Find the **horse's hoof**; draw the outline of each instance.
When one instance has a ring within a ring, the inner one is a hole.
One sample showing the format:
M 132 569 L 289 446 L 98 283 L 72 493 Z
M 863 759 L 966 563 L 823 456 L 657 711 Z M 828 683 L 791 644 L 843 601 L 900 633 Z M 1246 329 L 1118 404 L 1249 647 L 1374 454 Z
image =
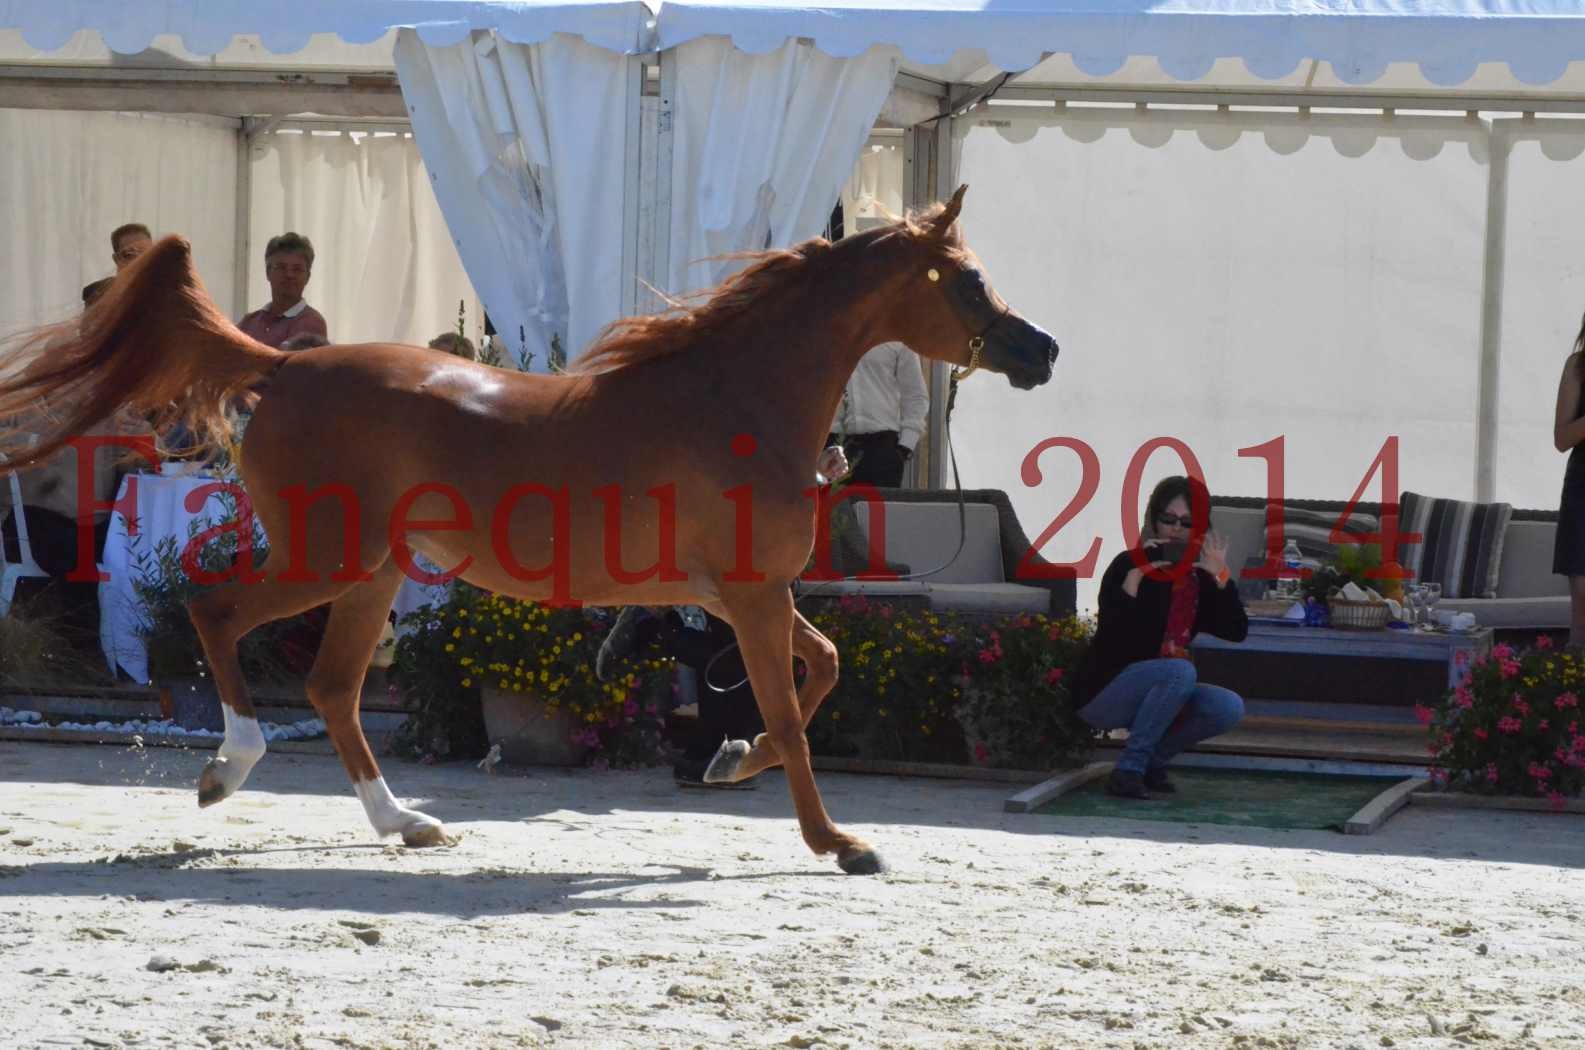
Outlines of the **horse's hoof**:
M 425 819 L 427 821 L 410 825 L 401 832 L 404 845 L 411 848 L 422 848 L 442 846 L 455 846 L 460 840 L 459 836 L 450 835 L 441 822 Z
M 207 762 L 200 775 L 198 786 L 198 804 L 200 808 L 206 808 L 227 798 L 234 791 L 224 782 L 223 771 L 226 762 L 225 758 L 216 757 Z
M 853 847 L 838 854 L 838 865 L 847 875 L 874 875 L 883 873 L 888 869 L 877 851 L 870 847 Z
M 702 779 L 706 783 L 731 783 L 738 779 L 738 772 L 751 749 L 750 742 L 743 740 L 724 739 L 704 771 Z

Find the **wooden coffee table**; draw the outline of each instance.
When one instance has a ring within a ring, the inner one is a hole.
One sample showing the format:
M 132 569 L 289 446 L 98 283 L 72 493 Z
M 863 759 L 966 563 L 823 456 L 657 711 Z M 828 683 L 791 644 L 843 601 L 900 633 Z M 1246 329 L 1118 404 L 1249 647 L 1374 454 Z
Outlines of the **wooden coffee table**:
M 1455 684 L 1462 673 L 1459 654 L 1465 652 L 1467 660 L 1489 653 L 1493 642 L 1492 628 L 1480 628 L 1467 632 L 1418 632 L 1392 629 L 1362 630 L 1279 625 L 1252 621 L 1246 641 L 1230 642 L 1204 633 L 1196 637 L 1191 645 L 1197 649 L 1280 653 L 1377 659 L 1384 658 L 1432 662 L 1445 664 L 1449 688 Z

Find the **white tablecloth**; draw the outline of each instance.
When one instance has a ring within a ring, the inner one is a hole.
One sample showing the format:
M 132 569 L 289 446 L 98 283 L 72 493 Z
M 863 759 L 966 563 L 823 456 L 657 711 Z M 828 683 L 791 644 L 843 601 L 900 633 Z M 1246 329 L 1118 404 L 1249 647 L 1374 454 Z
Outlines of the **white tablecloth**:
M 137 563 L 140 555 L 152 565 L 159 542 L 172 536 L 180 549 L 188 543 L 191 523 L 199 522 L 199 531 L 221 521 L 225 510 L 220 493 L 212 493 L 197 511 L 187 511 L 186 498 L 197 488 L 223 479 L 199 475 L 173 476 L 153 474 L 130 474 L 124 478 L 117 496 L 118 504 L 135 487 L 137 537 L 130 537 L 126 518 L 118 511 L 113 513 L 106 540 L 102 564 L 111 579 L 101 586 L 102 643 L 108 661 L 142 684 L 149 681 L 146 649 L 137 631 L 144 618 L 133 584 L 142 577 Z M 401 615 L 429 601 L 444 601 L 446 587 L 428 587 L 410 579 L 405 581 L 396 601 L 396 612 Z

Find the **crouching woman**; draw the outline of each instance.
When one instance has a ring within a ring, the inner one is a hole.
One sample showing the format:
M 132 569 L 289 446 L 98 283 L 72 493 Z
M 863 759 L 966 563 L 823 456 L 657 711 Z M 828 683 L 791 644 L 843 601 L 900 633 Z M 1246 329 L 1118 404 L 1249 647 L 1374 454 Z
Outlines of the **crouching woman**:
M 1210 498 L 1203 482 L 1176 475 L 1159 482 L 1148 501 L 1142 532 L 1142 551 L 1123 551 L 1104 572 L 1099 594 L 1097 631 L 1074 676 L 1073 695 L 1080 717 L 1098 730 L 1129 729 L 1127 741 L 1106 786 L 1110 794 L 1139 800 L 1175 791 L 1165 767 L 1177 754 L 1197 743 L 1227 731 L 1243 717 L 1243 700 L 1229 689 L 1198 682 L 1188 646 L 1195 635 L 1204 631 L 1234 642 L 1247 637 L 1248 619 L 1227 564 L 1227 541 L 1209 530 Z M 1175 547 L 1194 561 L 1175 574 Z

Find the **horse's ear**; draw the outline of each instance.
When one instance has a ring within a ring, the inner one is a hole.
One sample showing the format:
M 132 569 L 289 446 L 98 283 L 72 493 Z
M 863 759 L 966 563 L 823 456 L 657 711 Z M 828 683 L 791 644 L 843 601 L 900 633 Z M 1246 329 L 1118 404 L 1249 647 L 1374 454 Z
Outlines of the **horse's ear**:
M 954 222 L 958 219 L 961 209 L 963 199 L 968 188 L 966 184 L 961 184 L 941 213 L 933 220 L 931 228 L 932 235 L 941 239 L 945 238 Z

